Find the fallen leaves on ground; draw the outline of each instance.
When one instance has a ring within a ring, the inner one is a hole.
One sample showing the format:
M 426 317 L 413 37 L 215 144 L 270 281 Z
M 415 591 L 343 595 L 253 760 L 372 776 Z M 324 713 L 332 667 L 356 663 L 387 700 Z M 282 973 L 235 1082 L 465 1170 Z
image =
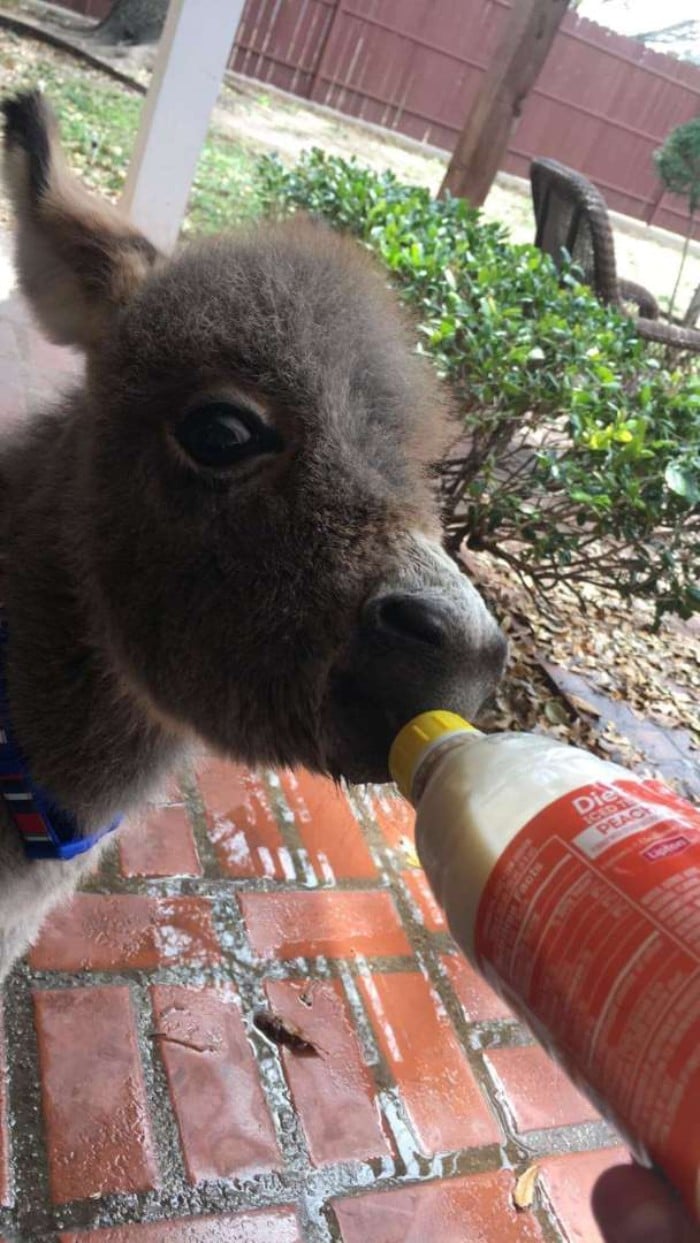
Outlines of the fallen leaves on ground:
M 467 552 L 462 555 L 468 570 L 490 601 L 510 640 L 511 655 L 508 671 L 491 707 L 482 716 L 484 728 L 541 731 L 651 775 L 658 775 L 643 753 L 583 695 L 559 695 L 542 666 L 542 660 L 583 676 L 594 691 L 630 706 L 639 717 L 667 729 L 687 730 L 693 747 L 700 747 L 700 628 L 696 620 L 690 623 L 666 618 L 657 634 L 652 631 L 652 609 L 641 603 L 624 601 L 614 594 L 585 587 L 578 598 L 562 587 L 547 592 L 546 603 L 528 592 L 509 568 L 489 554 Z
M 533 1163 L 517 1179 L 512 1195 L 513 1203 L 517 1209 L 522 1210 L 531 1208 L 533 1204 L 540 1168 L 539 1164 Z

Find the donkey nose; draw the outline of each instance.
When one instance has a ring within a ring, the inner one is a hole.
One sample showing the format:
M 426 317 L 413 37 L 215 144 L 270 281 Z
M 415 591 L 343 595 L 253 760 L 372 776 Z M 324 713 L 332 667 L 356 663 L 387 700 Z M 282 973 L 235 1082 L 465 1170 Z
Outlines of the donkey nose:
M 463 678 L 469 669 L 471 678 L 483 683 L 483 695 L 502 677 L 507 651 L 505 636 L 477 597 L 466 597 L 469 607 L 438 590 L 429 588 L 421 590 L 386 592 L 367 600 L 362 612 L 361 625 L 362 638 L 378 660 L 387 662 L 382 672 L 395 675 L 400 667 L 452 670 Z M 479 607 L 474 609 L 474 599 Z
M 404 593 L 396 592 L 371 599 L 364 607 L 362 619 L 364 631 L 395 640 L 413 640 L 435 647 L 442 647 L 446 645 L 448 637 L 449 616 L 443 602 L 438 598 L 417 593 Z

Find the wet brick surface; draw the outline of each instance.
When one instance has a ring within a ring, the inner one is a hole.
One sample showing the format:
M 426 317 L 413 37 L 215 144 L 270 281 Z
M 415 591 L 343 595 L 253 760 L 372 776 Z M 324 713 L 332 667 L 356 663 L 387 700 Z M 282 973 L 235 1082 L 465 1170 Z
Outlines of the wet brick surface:
M 34 1002 L 51 1198 L 55 1204 L 113 1193 L 145 1191 L 155 1186 L 157 1175 L 143 1073 L 140 1060 L 131 998 L 127 987 L 102 987 L 34 991 Z
M 438 917 L 411 847 L 412 813 L 398 801 L 368 791 L 340 792 L 320 778 L 265 772 L 254 776 L 215 760 L 182 777 L 182 792 L 126 831 L 84 891 L 50 919 L 36 945 L 9 980 L 4 1008 L 9 1052 L 4 1115 L 0 1098 L 0 1228 L 7 1243 L 297 1243 L 424 1243 L 598 1240 L 587 1203 L 595 1175 L 618 1157 L 615 1137 L 456 952 Z M 542 1168 L 533 1209 L 518 1212 L 510 1201 L 515 1178 L 535 1160 Z M 223 832 L 249 866 L 231 871 L 231 854 L 221 847 Z

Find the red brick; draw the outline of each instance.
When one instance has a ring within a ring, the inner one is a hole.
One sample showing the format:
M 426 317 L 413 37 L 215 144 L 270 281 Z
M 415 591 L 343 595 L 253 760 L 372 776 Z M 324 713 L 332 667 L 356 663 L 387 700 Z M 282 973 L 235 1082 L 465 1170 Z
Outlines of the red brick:
M 538 1044 L 520 1047 L 495 1049 L 486 1053 L 486 1060 L 492 1067 L 505 1092 L 518 1129 L 522 1131 L 568 1125 L 595 1120 L 600 1116 L 590 1103 L 573 1085 L 564 1073 Z
M 318 878 L 332 883 L 338 878 L 357 879 L 375 877 L 376 871 L 365 837 L 345 795 L 330 779 L 314 775 L 305 771 L 286 771 L 280 774 L 281 786 L 298 830 Z
M 388 786 L 376 792 L 372 801 L 372 807 L 376 821 L 388 845 L 397 850 L 407 841 L 413 844 L 415 840 L 415 812 L 411 805 L 403 798 L 392 794 Z
M 536 1243 L 544 1238 L 541 1229 L 533 1214 L 516 1211 L 511 1202 L 513 1178 L 507 1171 L 457 1178 L 448 1181 L 426 1182 L 386 1192 L 377 1192 L 336 1200 L 333 1205 L 341 1229 L 343 1243 L 463 1243 L 480 1241 L 498 1243 Z
M 122 987 L 97 987 L 34 992 L 34 999 L 40 1061 L 43 1108 L 47 1134 L 50 1189 L 56 1204 L 111 1193 L 144 1191 L 155 1187 L 157 1174 L 129 989 Z
M 274 1129 L 259 1079 L 255 1060 L 235 997 L 231 990 L 153 987 L 155 1024 L 181 1137 L 188 1177 L 194 1183 L 209 1178 L 255 1175 L 282 1165 Z
M 428 1154 L 498 1142 L 501 1138 L 500 1130 L 483 1097 L 441 1002 L 424 977 L 415 971 L 359 977 L 359 984 L 368 1007 L 381 1048 L 396 1080 L 403 1101 L 423 1151 Z
M 208 764 L 197 778 L 207 814 L 208 833 L 214 845 L 220 867 L 227 875 L 237 878 L 269 877 L 280 880 L 295 878 L 294 866 L 283 839 L 264 784 L 257 776 L 244 767 L 215 760 Z
M 591 1209 L 591 1194 L 598 1177 L 608 1168 L 630 1162 L 630 1156 L 626 1149 L 618 1147 L 601 1151 L 545 1158 L 540 1164 L 540 1184 L 547 1193 L 547 1197 L 562 1227 L 568 1243 L 603 1243 L 603 1237 L 600 1233 Z
M 89 1231 L 65 1232 L 60 1235 L 60 1243 L 303 1243 L 295 1215 L 290 1208 L 248 1212 L 235 1216 L 197 1217 L 151 1224 L 110 1227 Z
M 129 877 L 200 876 L 202 871 L 187 810 L 182 806 L 165 806 L 154 810 L 147 819 L 129 826 L 119 836 L 119 847 L 122 875 Z
M 281 1052 L 285 1073 L 295 1105 L 303 1126 L 312 1160 L 317 1165 L 356 1158 L 360 1160 L 390 1155 L 390 1147 L 383 1131 L 374 1082 L 362 1058 L 340 981 L 268 982 L 266 988 L 272 1011 L 289 1023 L 318 1050 L 318 1056 L 301 1056 L 284 1047 Z
M 460 954 L 446 954 L 440 957 L 448 975 L 453 989 L 468 1021 L 490 1021 L 513 1017 L 511 1011 L 494 991 Z
M 207 900 L 191 897 L 161 899 L 138 895 L 113 895 L 79 894 L 67 905 L 52 914 L 29 958 L 33 969 L 61 971 L 118 970 L 127 968 L 148 969 L 185 962 L 196 965 L 209 963 L 221 957 L 211 921 L 210 905 Z
M 402 872 L 402 878 L 417 908 L 420 920 L 429 931 L 439 932 L 447 930 L 447 923 L 443 914 L 432 893 L 429 883 L 423 870 L 413 869 Z
M 11 1203 L 9 1168 L 9 1148 L 10 1144 L 8 1126 L 6 1080 L 6 1051 L 4 1033 L 0 1024 L 0 1205 L 6 1206 Z
M 240 902 L 251 942 L 256 951 L 266 957 L 311 957 L 326 955 L 333 957 L 376 956 L 410 954 L 411 950 L 390 895 L 384 892 L 314 890 L 309 892 L 292 892 L 272 894 L 248 893 L 240 896 Z

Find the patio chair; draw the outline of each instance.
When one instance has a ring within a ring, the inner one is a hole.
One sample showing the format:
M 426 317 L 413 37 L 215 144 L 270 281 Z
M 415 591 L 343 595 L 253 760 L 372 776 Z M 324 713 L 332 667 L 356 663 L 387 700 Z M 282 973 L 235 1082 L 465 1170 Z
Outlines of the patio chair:
M 691 328 L 695 328 L 700 318 L 700 284 L 694 292 L 683 320 L 683 325 Z
M 586 281 L 603 302 L 616 305 L 626 312 L 630 303 L 636 304 L 634 319 L 638 334 L 648 340 L 682 349 L 700 352 L 700 331 L 666 322 L 659 318 L 659 307 L 652 293 L 635 282 L 619 280 L 617 276 L 613 234 L 605 201 L 597 188 L 581 174 L 551 159 L 541 158 L 531 162 L 530 175 L 536 223 L 535 244 L 552 258 L 559 269 L 565 250 L 581 270 Z

